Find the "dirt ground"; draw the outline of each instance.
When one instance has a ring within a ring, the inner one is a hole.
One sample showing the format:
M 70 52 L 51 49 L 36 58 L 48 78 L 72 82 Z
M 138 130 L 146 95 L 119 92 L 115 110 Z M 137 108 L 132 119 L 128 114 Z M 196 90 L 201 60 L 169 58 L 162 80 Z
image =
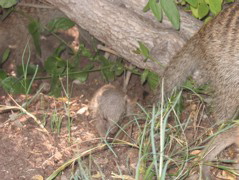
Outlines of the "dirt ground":
M 81 153 L 94 147 L 101 146 L 101 141 L 92 121 L 89 117 L 88 107 L 88 103 L 95 91 L 105 83 L 99 77 L 99 73 L 95 73 L 90 75 L 87 83 L 79 85 L 75 85 L 72 90 L 73 94 L 69 101 L 67 98 L 55 98 L 45 95 L 42 96 L 27 108 L 27 111 L 38 118 L 38 120 L 42 122 L 46 121 L 45 132 L 28 114 L 22 114 L 17 110 L 8 110 L 0 114 L 0 163 L 0 173 L 1 179 L 30 179 L 40 177 L 46 178 L 58 167 L 68 160 Z M 133 175 L 135 170 L 138 153 L 136 148 L 124 145 L 119 145 L 114 147 L 115 156 L 111 151 L 100 148 L 90 155 L 93 162 L 97 164 L 104 172 L 106 179 L 111 179 L 112 172 L 118 173 L 117 166 L 119 166 L 123 174 Z M 141 97 L 144 91 L 137 76 L 132 77 L 129 89 L 135 89 L 135 91 L 131 92 L 134 96 Z M 6 93 L 2 89 L 0 99 L 1 105 L 15 106 L 16 105 Z M 56 132 L 57 128 L 52 125 L 53 114 L 62 119 L 61 129 L 59 133 Z M 15 95 L 12 97 L 19 105 L 26 101 L 26 95 Z M 114 84 L 119 87 L 123 78 L 119 78 Z M 67 128 L 67 123 L 70 118 L 71 124 L 70 132 Z M 64 107 L 68 103 L 69 117 L 66 113 L 67 111 Z M 134 135 L 132 130 L 131 143 L 134 143 Z M 67 175 L 62 175 L 61 179 L 65 177 L 70 178 L 69 171 Z M 97 176 L 98 171 L 95 169 L 95 176 Z M 128 162 L 129 167 L 125 167 Z M 139 101 L 143 102 L 142 97 Z
M 10 108 L 0 112 L 0 179 L 45 179 L 58 168 L 69 160 L 82 154 L 82 159 L 84 165 L 92 168 L 88 175 L 97 179 L 104 175 L 106 179 L 110 179 L 120 173 L 134 177 L 138 153 L 137 148 L 122 143 L 118 145 L 112 145 L 112 150 L 108 147 L 104 147 L 102 139 L 100 139 L 88 110 L 88 104 L 93 95 L 96 90 L 106 83 L 99 72 L 90 73 L 89 77 L 85 83 L 79 84 L 70 82 L 70 98 L 68 99 L 65 94 L 60 98 L 55 98 L 43 93 L 35 98 L 34 94 L 29 96 L 23 95 L 9 95 L 0 88 L 0 105 Z M 25 45 L 24 41 L 26 40 L 28 36 L 25 21 L 21 21 L 21 26 L 14 23 L 15 21 L 20 22 L 14 14 L 1 24 L 0 29 L 3 35 L 0 39 L 7 43 L 0 47 L 0 53 L 2 54 L 4 49 L 13 44 L 17 47 L 11 51 L 11 58 L 6 62 L 2 68 L 12 75 L 16 74 L 15 69 L 21 62 L 17 60 L 21 55 Z M 139 76 L 133 75 L 128 88 L 128 95 L 133 98 L 137 97 L 139 103 L 144 104 L 150 100 L 149 88 L 140 84 Z M 43 59 L 49 56 L 60 43 L 52 38 L 52 36 L 45 36 L 42 40 L 42 58 L 38 59 L 34 51 L 31 54 L 31 63 L 43 65 Z M 57 179 L 69 179 L 73 173 L 77 173 L 80 164 L 78 159 L 78 163 L 72 163 L 67 170 L 62 173 Z M 70 44 L 72 43 L 77 46 L 78 34 L 74 29 L 61 37 Z M 124 140 L 133 144 L 135 144 L 137 136 L 132 125 L 129 129 L 130 138 Z M 25 107 L 27 113 L 21 113 L 25 110 L 20 110 L 11 106 L 21 106 L 30 99 L 35 100 Z M 120 89 L 123 84 L 123 77 L 120 77 L 111 83 Z M 50 83 L 46 80 L 34 82 L 33 89 L 36 91 L 42 83 Z M 89 40 L 93 38 L 86 33 L 85 37 L 80 39 Z M 21 29 L 21 35 L 15 31 L 16 27 Z M 83 66 L 88 60 L 82 60 Z M 44 129 L 38 124 L 43 123 Z M 90 153 L 85 152 L 90 151 Z
M 121 138 L 129 144 L 123 143 L 116 145 L 112 145 L 113 152 L 100 139 L 93 122 L 89 115 L 88 106 L 89 101 L 95 91 L 105 83 L 101 78 L 98 73 L 92 73 L 86 83 L 78 85 L 74 85 L 72 92 L 74 92 L 69 101 L 66 97 L 56 98 L 45 95 L 40 97 L 27 108 L 27 111 L 34 116 L 40 121 L 45 124 L 45 129 L 41 128 L 33 119 L 29 114 L 24 114 L 17 110 L 6 110 L 0 114 L 0 175 L 1 179 L 45 179 L 66 162 L 80 155 L 82 164 L 87 167 L 91 167 L 91 171 L 87 172 L 90 177 L 97 179 L 113 179 L 117 177 L 120 173 L 129 179 L 134 177 L 138 159 L 138 149 L 132 146 L 137 142 L 138 134 L 137 129 L 133 124 L 127 128 L 127 133 L 131 136 Z M 190 93 L 185 93 L 184 98 L 189 100 L 185 101 L 185 108 L 181 118 L 186 120 L 188 116 L 203 120 L 202 126 L 208 127 L 204 120 L 210 118 L 205 114 L 200 119 L 198 116 L 198 111 L 203 111 L 204 106 L 196 99 L 193 100 Z M 133 76 L 130 82 L 129 89 L 131 89 L 130 94 L 139 97 L 139 103 L 147 107 L 154 96 L 150 92 L 147 87 L 140 85 L 139 77 Z M 16 106 L 17 103 L 21 104 L 26 101 L 26 95 L 8 95 L 2 89 L 0 99 L 1 105 Z M 71 175 L 79 170 L 77 163 L 72 163 L 72 164 L 56 178 L 62 180 L 70 179 Z M 205 132 L 202 128 L 197 129 L 189 128 L 186 132 L 188 141 L 191 142 L 196 137 Z M 58 122 L 52 117 L 59 117 L 62 121 L 60 131 L 57 131 L 57 125 L 53 126 L 53 122 Z M 122 82 L 122 78 L 118 78 L 113 84 L 120 88 Z M 71 121 L 70 133 L 68 127 L 68 121 Z M 148 97 L 144 97 L 145 92 L 149 92 Z M 169 172 L 174 172 L 172 168 Z M 12 101 L 11 96 L 16 102 Z

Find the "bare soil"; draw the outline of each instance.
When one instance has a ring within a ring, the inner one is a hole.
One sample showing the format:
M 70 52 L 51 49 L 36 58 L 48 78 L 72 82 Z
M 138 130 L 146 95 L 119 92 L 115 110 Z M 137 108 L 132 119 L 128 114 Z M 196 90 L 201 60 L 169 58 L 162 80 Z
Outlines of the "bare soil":
M 95 147 L 99 147 L 99 149 L 93 152 L 90 156 L 96 169 L 91 172 L 98 174 L 97 166 L 99 166 L 106 178 L 111 180 L 112 172 L 118 174 L 117 166 L 119 166 L 123 174 L 133 175 L 135 170 L 138 153 L 138 149 L 125 145 L 118 145 L 113 147 L 115 155 L 107 148 L 100 148 L 102 141 L 99 137 L 92 121 L 89 116 L 88 107 L 88 103 L 96 90 L 104 84 L 99 73 L 92 73 L 88 79 L 87 83 L 79 85 L 74 85 L 72 91 L 72 97 L 68 100 L 66 97 L 58 98 L 51 97 L 43 94 L 27 108 L 28 112 L 36 117 L 40 121 L 46 123 L 45 130 L 40 127 L 29 115 L 21 113 L 19 110 L 6 110 L 0 114 L 0 163 L 0 175 L 1 179 L 28 179 L 40 177 L 46 178 L 55 170 L 65 162 L 77 155 Z M 1 89 L 0 101 L 2 105 L 16 106 L 11 97 L 19 104 L 23 104 L 27 98 L 32 98 L 24 95 L 8 95 Z M 133 76 L 129 87 L 136 90 L 131 92 L 134 96 L 141 97 L 144 91 L 137 76 Z M 54 116 L 62 119 L 60 132 L 57 132 L 57 128 L 52 125 Z M 120 88 L 122 77 L 113 83 Z M 67 175 L 62 175 L 63 178 L 69 179 L 71 170 Z M 67 128 L 69 120 L 71 123 L 70 132 Z M 135 140 L 134 134 L 132 130 L 131 138 Z M 136 143 L 131 139 L 131 144 Z M 89 154 L 83 158 L 89 157 Z M 138 100 L 142 102 L 142 98 Z M 129 166 L 126 167 L 127 162 Z
M 17 110 L 5 110 L 0 115 L 0 175 L 1 179 L 45 179 L 66 162 L 77 156 L 81 155 L 82 164 L 87 167 L 92 167 L 88 175 L 95 179 L 100 179 L 104 176 L 105 179 L 113 179 L 121 174 L 128 178 L 134 178 L 136 168 L 138 160 L 138 149 L 127 144 L 123 143 L 116 145 L 111 145 L 112 150 L 99 138 L 93 122 L 89 115 L 88 106 L 88 102 L 96 90 L 104 84 L 99 73 L 92 73 L 88 79 L 87 83 L 73 86 L 72 92 L 72 96 L 69 100 L 66 97 L 56 98 L 43 94 L 27 108 L 28 112 L 36 117 L 40 121 L 46 124 L 43 130 L 28 114 L 24 114 Z M 213 123 L 209 124 L 209 119 L 204 110 L 205 106 L 196 98 L 189 93 L 185 93 L 184 111 L 181 118 L 186 120 L 189 116 L 194 120 L 194 124 L 185 131 L 188 142 L 193 142 L 194 139 L 205 132 L 205 127 L 210 127 Z M 131 89 L 130 94 L 139 97 L 139 103 L 145 106 L 150 105 L 153 95 L 146 87 L 140 85 L 139 77 L 133 76 L 130 82 L 129 89 Z M 16 106 L 12 99 L 19 104 L 23 104 L 28 97 L 24 95 L 8 95 L 1 89 L 1 94 L 0 99 L 1 105 Z M 122 140 L 136 146 L 138 135 L 138 130 L 133 124 L 125 130 L 131 137 L 121 137 Z M 79 170 L 77 163 L 73 163 L 56 178 L 63 180 L 70 179 L 71 175 Z M 62 121 L 59 133 L 55 125 L 53 125 L 53 117 L 59 117 Z M 113 84 L 116 86 L 121 87 L 122 78 L 118 78 Z M 146 99 L 143 99 L 143 94 L 147 91 L 149 94 Z M 67 128 L 71 120 L 70 130 Z M 176 169 L 168 169 L 172 173 Z

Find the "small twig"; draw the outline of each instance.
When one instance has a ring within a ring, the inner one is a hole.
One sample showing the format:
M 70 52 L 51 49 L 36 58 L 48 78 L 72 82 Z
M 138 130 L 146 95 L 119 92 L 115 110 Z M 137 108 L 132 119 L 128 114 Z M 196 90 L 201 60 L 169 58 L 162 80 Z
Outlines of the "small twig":
M 43 129 L 44 133 L 45 131 L 48 135 L 49 133 L 44 127 L 40 121 L 33 115 L 27 111 L 27 110 L 22 107 L 8 94 L 8 95 L 11 99 L 17 106 L 6 106 L 0 105 L 0 107 L 3 107 L 2 109 L 5 110 L 14 109 L 18 109 L 23 112 L 29 116 L 34 119 L 34 121 Z M 1 108 L 0 109 L 1 111 Z
M 136 180 L 134 178 L 128 175 L 118 175 L 112 172 L 111 173 L 112 176 L 110 176 L 114 179 L 119 179 L 132 180 Z
M 68 161 L 53 172 L 46 180 L 50 180 L 54 179 L 57 175 L 67 167 L 76 161 L 77 159 L 88 156 L 95 153 L 106 149 L 108 145 L 106 144 L 101 144 L 95 147 L 85 151 L 81 153 L 75 157 Z M 117 139 L 113 141 L 112 145 L 121 145 L 121 144 L 130 146 L 136 148 L 138 148 L 139 147 L 135 144 L 133 144 L 123 140 L 121 140 Z M 113 140 L 113 138 L 107 138 L 107 140 Z M 82 143 L 81 141 L 80 145 Z
M 98 44 L 97 47 L 97 49 L 107 52 L 113 54 L 117 56 L 119 56 L 116 51 L 113 50 L 100 44 Z
M 124 78 L 123 91 L 125 94 L 127 91 L 127 87 L 129 83 L 132 73 L 131 70 L 133 67 L 133 66 L 131 63 L 128 68 L 126 68 L 130 70 L 126 70 L 126 73 Z

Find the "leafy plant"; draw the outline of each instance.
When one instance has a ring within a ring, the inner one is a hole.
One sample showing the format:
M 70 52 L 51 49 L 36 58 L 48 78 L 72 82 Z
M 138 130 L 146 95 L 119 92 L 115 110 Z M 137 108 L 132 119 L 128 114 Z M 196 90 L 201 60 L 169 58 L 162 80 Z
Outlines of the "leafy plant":
M 184 5 L 188 4 L 191 11 L 194 17 L 199 18 L 197 19 L 210 18 L 210 16 L 208 16 L 211 12 L 213 16 L 217 15 L 222 9 L 223 3 L 227 3 L 234 2 L 234 0 L 225 0 L 227 1 L 219 0 L 183 0 L 179 3 L 182 5 Z
M 159 84 L 159 76 L 155 73 L 147 69 L 146 68 L 143 72 L 140 76 L 141 76 L 141 84 L 148 83 L 148 84 L 151 89 L 151 90 L 155 91 L 157 88 Z M 152 57 L 150 55 L 149 50 L 146 45 L 145 45 L 141 42 L 139 42 L 139 47 L 135 52 L 135 53 L 143 55 L 145 58 L 145 62 L 149 59 L 155 62 L 160 65 L 159 62 Z
M 40 25 L 39 21 L 33 19 L 28 25 L 28 30 L 32 37 L 35 47 L 36 51 L 38 54 L 39 55 L 41 56 L 41 50 L 40 37 L 42 29 L 41 28 L 41 23 Z
M 0 9 L 1 13 L 0 16 L 0 20 L 2 21 L 14 10 L 14 6 L 18 3 L 19 0 L 0 0 Z
M 147 82 L 149 86 L 153 91 L 157 90 L 157 88 L 159 84 L 159 76 L 157 74 L 146 69 L 145 69 L 141 75 L 141 84 L 143 84 Z
M 65 17 L 60 17 L 56 18 L 49 22 L 47 26 L 49 32 L 58 32 L 60 30 L 66 30 L 74 26 L 75 24 L 74 22 Z
M 46 26 L 42 25 L 39 21 L 27 16 L 29 21 L 28 30 L 32 38 L 37 53 L 40 57 L 42 53 L 40 36 L 41 37 L 42 33 L 52 35 L 59 40 L 59 45 L 44 62 L 44 65 L 39 71 L 37 66 L 31 64 L 29 58 L 27 65 L 23 64 L 17 67 L 17 77 L 6 76 L 8 75 L 2 69 L 0 72 L 0 85 L 3 86 L 6 91 L 14 93 L 22 93 L 26 92 L 29 93 L 29 87 L 33 81 L 31 76 L 35 75 L 38 80 L 37 71 L 46 72 L 51 84 L 49 95 L 60 96 L 61 94 L 62 85 L 60 81 L 61 78 L 67 76 L 72 80 L 78 80 L 78 82 L 83 83 L 87 80 L 89 73 L 96 71 L 100 71 L 104 80 L 108 82 L 113 81 L 117 76 L 121 76 L 126 69 L 123 64 L 122 59 L 117 59 L 116 61 L 112 61 L 106 58 L 98 52 L 92 52 L 81 44 L 78 51 L 74 52 L 57 34 L 58 31 L 69 29 L 75 25 L 75 23 L 65 17 L 61 17 L 51 20 Z M 142 84 L 148 83 L 151 89 L 155 90 L 158 85 L 159 80 L 156 74 L 147 70 L 142 73 L 134 68 L 134 70 L 130 69 L 134 74 L 140 75 Z M 143 43 L 139 42 L 140 47 L 137 53 L 143 54 L 146 62 L 149 59 L 154 60 L 149 54 L 149 50 Z M 8 49 L 3 53 L 0 65 L 6 62 L 10 54 L 10 50 Z M 88 58 L 88 63 L 81 66 L 81 59 Z M 69 57 L 66 59 L 61 55 L 67 50 Z M 25 82 L 21 82 L 23 78 Z M 152 4 L 149 6 L 153 8 Z
M 18 0 L 0 0 L 0 6 L 3 8 L 9 8 L 17 4 L 18 2 Z
M 10 50 L 8 47 L 3 53 L 3 54 L 0 60 L 0 67 L 2 67 L 2 66 L 8 59 L 10 54 Z
M 154 15 L 157 19 L 157 20 L 161 22 L 163 17 L 163 11 L 165 14 L 169 19 L 175 29 L 179 29 L 180 27 L 180 23 L 179 12 L 174 1 L 175 0 L 149 0 L 147 4 L 144 8 L 144 12 L 151 10 Z
M 211 12 L 213 16 L 217 15 L 222 9 L 222 7 L 224 3 L 230 3 L 236 1 L 234 0 L 224 0 L 226 1 L 220 0 L 179 0 L 178 3 L 179 4 L 183 6 L 186 6 L 186 9 L 191 11 L 194 17 L 198 18 L 199 19 L 203 19 L 207 20 L 211 18 L 212 17 L 209 16 Z M 157 20 L 161 22 L 163 18 L 163 12 L 168 18 L 172 24 L 174 28 L 178 30 L 180 27 L 180 22 L 179 13 L 175 3 L 174 0 L 149 0 L 147 4 L 144 8 L 144 12 L 151 10 Z
M 24 93 L 25 94 L 29 94 L 31 89 L 32 84 L 35 79 L 36 75 L 38 71 L 38 66 L 33 66 L 29 64 L 30 60 L 30 52 L 29 47 L 27 42 L 22 57 L 22 65 L 17 68 L 17 77 L 9 76 L 2 70 L 0 70 L 0 84 L 3 88 L 4 89 L 9 92 L 14 93 L 20 94 Z M 24 62 L 27 48 L 29 51 L 29 55 L 27 58 L 27 62 L 25 65 Z M 2 59 L 4 59 L 8 57 L 8 52 L 5 51 Z M 30 80 L 28 77 L 30 74 L 32 78 Z

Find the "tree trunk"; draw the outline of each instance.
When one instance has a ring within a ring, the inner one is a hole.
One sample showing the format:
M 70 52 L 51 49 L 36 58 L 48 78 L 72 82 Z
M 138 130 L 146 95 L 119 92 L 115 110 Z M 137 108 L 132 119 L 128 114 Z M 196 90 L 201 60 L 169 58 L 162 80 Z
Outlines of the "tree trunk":
M 201 25 L 199 21 L 182 11 L 180 12 L 181 20 L 181 26 L 180 31 L 176 31 L 166 17 L 165 15 L 162 23 L 158 22 L 151 12 L 144 13 L 141 9 L 146 5 L 148 0 L 85 0 L 49 0 L 47 1 L 58 8 L 81 27 L 87 31 L 96 38 L 104 43 L 108 47 L 117 52 L 119 56 L 121 56 L 133 64 L 140 68 L 149 69 L 160 74 L 164 68 L 158 64 L 166 65 L 175 53 L 176 51 L 180 49 L 187 40 L 198 30 Z M 144 57 L 135 53 L 135 51 L 139 46 L 138 42 L 144 43 L 149 49 L 152 57 L 157 60 L 157 62 L 148 60 L 144 63 Z

